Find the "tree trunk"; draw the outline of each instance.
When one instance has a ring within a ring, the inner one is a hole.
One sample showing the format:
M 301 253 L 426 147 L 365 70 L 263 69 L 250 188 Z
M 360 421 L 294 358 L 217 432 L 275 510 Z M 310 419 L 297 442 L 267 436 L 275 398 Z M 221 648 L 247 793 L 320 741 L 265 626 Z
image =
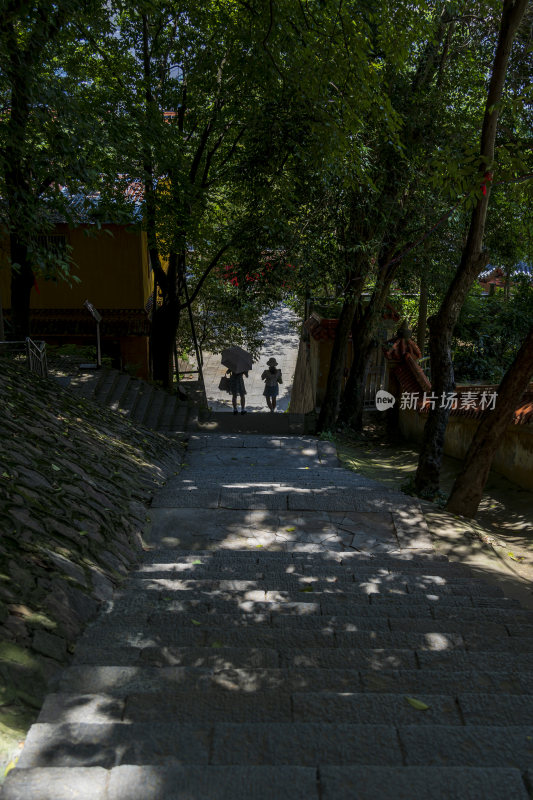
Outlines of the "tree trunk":
M 3 305 L 1 294 L 0 295 L 0 341 L 5 341 L 5 328 L 4 324 Z
M 401 261 L 394 261 L 392 257 L 396 246 L 387 241 L 383 247 L 379 260 L 378 274 L 375 287 L 369 302 L 363 313 L 352 324 L 352 336 L 354 356 L 339 413 L 338 421 L 340 425 L 347 425 L 356 430 L 362 430 L 362 420 L 364 400 L 364 392 L 368 370 L 370 354 L 373 346 L 377 330 L 392 281 Z M 401 218 L 397 221 L 395 230 L 391 238 L 397 240 L 403 227 L 405 220 Z
M 152 340 L 153 378 L 168 389 L 172 388 L 173 380 L 173 373 L 172 364 L 177 330 L 179 322 L 179 305 L 175 304 L 164 304 L 158 308 L 152 318 Z
M 28 260 L 27 246 L 21 240 L 16 233 L 10 233 L 11 263 L 17 267 L 12 266 L 11 275 L 11 323 L 12 327 L 11 338 L 15 340 L 25 339 L 30 333 L 30 301 L 31 291 L 34 284 L 34 275 Z
M 416 478 L 416 490 L 419 494 L 433 497 L 438 491 L 444 444 L 444 438 L 449 415 L 449 410 L 440 407 L 440 398 L 454 390 L 454 374 L 451 356 L 451 342 L 452 334 L 451 330 L 433 330 L 438 324 L 437 317 L 431 317 L 428 321 L 430 332 L 430 340 L 429 344 L 432 372 L 432 394 L 436 399 L 435 403 L 436 409 L 430 411 L 425 425 Z
M 335 425 L 342 389 L 349 335 L 359 299 L 350 297 L 344 301 L 335 334 L 329 369 L 325 396 L 321 407 L 316 429 L 317 432 L 331 430 Z
M 417 330 L 417 344 L 421 352 L 421 356 L 424 357 L 427 325 L 428 292 L 429 286 L 426 273 L 424 273 L 421 278 L 420 283 L 420 291 L 418 317 Z
M 364 317 L 362 321 L 355 319 L 352 328 L 352 338 L 354 355 L 338 418 L 338 424 L 342 426 L 348 426 L 354 430 L 361 431 L 363 427 L 363 418 L 364 396 L 370 356 L 373 348 L 375 333 L 375 324 Z M 373 316 L 379 320 L 380 313 Z
M 443 392 L 450 392 L 454 386 L 454 376 L 451 352 L 451 342 L 453 331 L 466 296 L 477 276 L 488 262 L 488 255 L 482 252 L 482 246 L 492 178 L 491 168 L 494 160 L 494 148 L 499 112 L 499 102 L 502 95 L 510 52 L 515 35 L 524 14 L 528 0 L 504 0 L 498 43 L 494 59 L 481 134 L 480 153 L 480 182 L 484 190 L 472 213 L 469 231 L 458 269 L 445 297 L 437 315 L 429 320 L 433 394 L 440 400 Z M 438 492 L 445 433 L 450 411 L 437 401 L 434 408 L 430 410 L 426 424 L 415 480 L 415 489 L 418 494 L 433 495 Z
M 174 348 L 180 317 L 180 303 L 179 278 L 184 268 L 184 254 L 173 251 L 169 256 L 167 272 L 165 276 L 166 284 L 162 306 L 154 310 L 155 314 L 152 319 L 153 373 L 154 380 L 160 381 L 165 388 L 170 389 L 173 383 L 173 373 L 172 364 Z
M 513 362 L 507 371 L 499 387 L 495 409 L 486 412 L 477 429 L 466 456 L 463 468 L 454 483 L 447 505 L 447 511 L 468 517 L 472 517 L 476 514 L 496 451 L 523 394 L 526 390 L 533 375 L 533 325 Z

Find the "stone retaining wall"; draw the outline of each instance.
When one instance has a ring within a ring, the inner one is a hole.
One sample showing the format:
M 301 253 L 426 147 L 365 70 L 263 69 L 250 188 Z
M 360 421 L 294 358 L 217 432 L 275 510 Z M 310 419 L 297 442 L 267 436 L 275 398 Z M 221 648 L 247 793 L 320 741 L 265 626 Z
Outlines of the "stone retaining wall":
M 168 474 L 179 470 L 184 443 L 126 422 L 120 416 L 82 399 L 55 383 L 28 373 L 26 367 L 0 358 L 0 641 L 0 763 L 10 730 L 18 731 L 40 707 L 48 680 L 70 657 L 77 638 L 87 621 L 94 616 L 102 602 L 110 599 L 114 589 L 137 559 L 141 545 L 141 531 L 147 517 L 147 505 L 156 486 L 163 484 Z
M 533 425 L 529 424 L 518 425 L 513 424 L 508 427 L 494 459 L 492 468 L 515 483 L 527 489 L 533 490 Z M 464 459 L 480 420 L 450 416 L 445 436 L 444 453 L 460 459 Z M 411 410 L 399 410 L 399 426 L 403 436 L 408 439 L 421 442 L 427 415 Z

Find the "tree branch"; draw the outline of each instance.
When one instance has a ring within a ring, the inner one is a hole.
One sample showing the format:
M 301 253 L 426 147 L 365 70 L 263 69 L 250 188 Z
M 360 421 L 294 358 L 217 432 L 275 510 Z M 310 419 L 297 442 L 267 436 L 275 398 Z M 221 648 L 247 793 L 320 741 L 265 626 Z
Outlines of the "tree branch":
M 223 171 L 225 167 L 231 159 L 235 151 L 239 141 L 246 130 L 246 126 L 243 126 L 237 135 L 227 154 L 223 159 L 218 169 L 218 177 L 220 178 Z M 202 181 L 202 188 L 208 188 L 214 184 L 214 180 L 207 182 Z
M 180 305 L 180 310 L 182 310 L 192 303 L 198 294 L 203 284 L 211 271 L 216 265 L 222 256 L 229 248 L 233 242 L 231 241 L 222 246 L 213 257 L 204 271 L 195 289 L 189 297 L 189 304 L 185 303 Z

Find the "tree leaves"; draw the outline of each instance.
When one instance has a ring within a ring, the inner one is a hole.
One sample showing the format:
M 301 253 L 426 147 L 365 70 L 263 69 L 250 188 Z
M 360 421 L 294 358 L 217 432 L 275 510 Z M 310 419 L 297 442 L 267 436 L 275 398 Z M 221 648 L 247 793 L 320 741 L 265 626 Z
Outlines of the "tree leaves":
M 424 702 L 412 697 L 406 696 L 405 698 L 408 703 L 412 707 L 417 710 L 427 710 L 431 707 Z

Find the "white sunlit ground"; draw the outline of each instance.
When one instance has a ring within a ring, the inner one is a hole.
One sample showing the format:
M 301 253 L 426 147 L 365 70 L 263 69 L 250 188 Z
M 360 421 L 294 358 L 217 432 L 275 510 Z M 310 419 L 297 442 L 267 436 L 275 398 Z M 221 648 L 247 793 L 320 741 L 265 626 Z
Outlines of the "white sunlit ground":
M 289 323 L 297 321 L 297 315 L 286 306 L 280 305 L 266 315 L 262 335 L 264 342 L 258 361 L 254 363 L 253 368 L 245 382 L 246 390 L 246 408 L 248 412 L 268 411 L 263 393 L 264 385 L 260 374 L 267 368 L 266 361 L 273 356 L 278 362 L 278 367 L 282 370 L 283 382 L 277 402 L 277 413 L 282 413 L 288 409 L 293 378 L 298 353 L 299 339 L 299 329 Z M 208 406 L 214 411 L 231 411 L 232 407 L 231 396 L 217 389 L 220 379 L 227 369 L 221 365 L 221 357 L 219 353 L 210 353 L 204 352 L 204 377 Z

